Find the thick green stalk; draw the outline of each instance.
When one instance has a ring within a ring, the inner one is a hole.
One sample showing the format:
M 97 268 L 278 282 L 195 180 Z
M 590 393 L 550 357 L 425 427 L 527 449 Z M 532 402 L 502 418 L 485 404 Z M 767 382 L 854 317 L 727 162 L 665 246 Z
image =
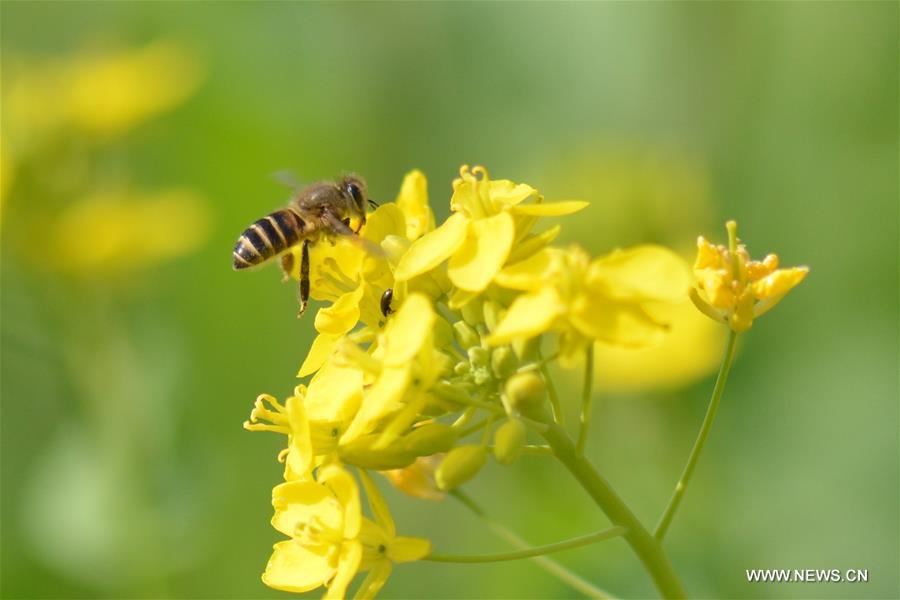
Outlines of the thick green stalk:
M 614 524 L 625 528 L 624 538 L 630 545 L 649 573 L 661 595 L 665 598 L 686 598 L 686 592 L 672 565 L 660 544 L 640 522 L 627 506 L 585 457 L 577 452 L 575 446 L 564 429 L 553 423 L 542 434 L 560 461 L 572 474 Z
M 680 478 L 654 533 L 654 537 L 659 540 L 663 539 L 669 527 L 686 489 L 707 439 L 722 397 L 734 357 L 737 337 L 738 335 L 734 330 L 730 330 L 729 337 L 718 375 L 706 414 L 699 433 Z
M 535 557 L 568 549 L 576 548 L 623 535 L 626 530 L 622 527 L 614 527 L 609 529 L 581 536 L 550 544 L 502 553 L 471 555 L 429 554 L 421 560 L 437 562 L 470 563 L 479 563 L 509 561 Z

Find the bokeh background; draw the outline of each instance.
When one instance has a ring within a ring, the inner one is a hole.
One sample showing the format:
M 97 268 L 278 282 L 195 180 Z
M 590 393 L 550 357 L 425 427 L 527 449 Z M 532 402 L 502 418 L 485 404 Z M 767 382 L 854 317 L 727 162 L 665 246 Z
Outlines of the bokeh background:
M 530 182 L 552 199 L 585 197 L 593 206 L 565 224 L 565 237 L 596 252 L 648 240 L 689 252 L 697 233 L 721 242 L 725 218 L 737 218 L 754 255 L 777 250 L 784 264 L 810 264 L 809 279 L 745 337 L 718 420 L 666 546 L 692 594 L 699 597 L 899 597 L 898 584 L 898 5 L 892 2 L 563 4 L 2 3 L 2 21 L 2 235 L 2 596 L 11 598 L 168 597 L 222 598 L 283 597 L 258 580 L 277 533 L 270 528 L 270 489 L 280 478 L 279 436 L 247 433 L 240 428 L 257 393 L 287 394 L 312 336 L 312 318 L 297 321 L 294 288 L 280 283 L 278 268 L 237 274 L 229 268 L 232 243 L 249 222 L 284 203 L 289 193 L 268 176 L 285 168 L 310 181 L 352 169 L 366 175 L 375 198 L 390 201 L 410 168 L 424 169 L 439 219 L 446 215 L 451 180 L 462 163 L 485 163 L 494 176 Z M 639 357 L 600 351 L 601 393 L 591 455 L 645 523 L 657 521 L 705 412 L 721 341 L 715 330 L 689 319 L 671 347 Z M 527 457 L 511 468 L 494 467 L 467 488 L 489 511 L 536 544 L 606 526 L 583 492 L 547 458 Z M 397 598 L 545 598 L 577 595 L 529 562 L 484 565 L 412 564 L 397 568 L 382 595 Z M 507 547 L 451 499 L 435 505 L 387 490 L 404 533 L 429 535 L 444 552 L 498 551 Z M 653 588 L 623 542 L 558 554 L 560 561 L 618 596 L 650 596 Z M 747 568 L 869 569 L 867 584 L 747 584 Z M 572 397 L 577 374 L 562 387 Z

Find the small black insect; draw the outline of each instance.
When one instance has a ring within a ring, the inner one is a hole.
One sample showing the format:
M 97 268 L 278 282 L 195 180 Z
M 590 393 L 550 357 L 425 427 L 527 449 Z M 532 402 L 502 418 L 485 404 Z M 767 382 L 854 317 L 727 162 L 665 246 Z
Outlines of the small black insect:
M 393 312 L 391 305 L 392 300 L 393 296 L 393 288 L 387 288 L 381 297 L 380 302 L 380 307 L 382 314 L 386 317 Z

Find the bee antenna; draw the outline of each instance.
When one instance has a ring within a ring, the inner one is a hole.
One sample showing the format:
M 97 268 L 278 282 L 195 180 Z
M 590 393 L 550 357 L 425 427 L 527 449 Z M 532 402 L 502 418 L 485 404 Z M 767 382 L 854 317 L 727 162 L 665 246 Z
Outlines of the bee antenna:
M 373 208 L 377 208 L 379 205 L 379 203 L 371 199 L 368 199 L 368 204 Z

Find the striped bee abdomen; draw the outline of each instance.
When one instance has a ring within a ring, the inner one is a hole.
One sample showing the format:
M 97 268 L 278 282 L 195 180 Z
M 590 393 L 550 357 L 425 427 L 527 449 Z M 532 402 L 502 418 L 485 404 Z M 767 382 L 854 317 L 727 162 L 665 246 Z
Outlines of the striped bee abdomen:
M 305 228 L 305 223 L 296 213 L 289 209 L 282 209 L 266 216 L 256 221 L 247 228 L 238 239 L 233 251 L 233 268 L 237 270 L 260 264 L 283 252 L 298 242 L 303 236 Z

